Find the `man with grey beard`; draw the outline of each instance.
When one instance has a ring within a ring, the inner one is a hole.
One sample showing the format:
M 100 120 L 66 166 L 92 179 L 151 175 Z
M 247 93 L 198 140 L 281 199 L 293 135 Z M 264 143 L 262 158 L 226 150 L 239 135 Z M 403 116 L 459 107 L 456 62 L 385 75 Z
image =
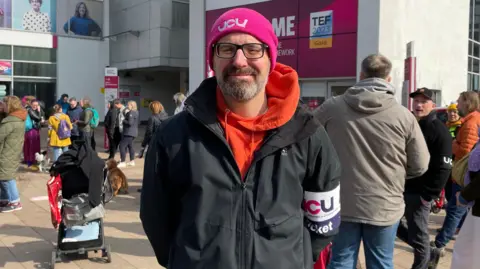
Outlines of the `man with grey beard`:
M 205 80 L 185 101 L 185 110 L 162 123 L 151 144 L 146 156 L 140 214 L 144 229 L 160 264 L 171 269 L 274 268 L 278 269 L 313 268 L 314 262 L 336 233 L 340 222 L 339 184 L 340 168 L 336 153 L 323 127 L 314 119 L 306 106 L 299 103 L 300 91 L 297 72 L 290 67 L 276 62 L 278 41 L 270 22 L 260 14 L 250 9 L 240 8 L 228 11 L 219 17 L 211 29 L 207 57 L 216 76 Z

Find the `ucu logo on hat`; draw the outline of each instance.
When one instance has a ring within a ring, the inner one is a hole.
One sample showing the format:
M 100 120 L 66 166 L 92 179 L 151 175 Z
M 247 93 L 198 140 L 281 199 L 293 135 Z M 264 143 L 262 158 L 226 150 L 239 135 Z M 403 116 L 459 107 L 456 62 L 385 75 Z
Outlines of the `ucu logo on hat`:
M 248 22 L 248 19 L 244 19 L 242 23 L 241 24 L 238 18 L 234 19 L 231 19 L 224 21 L 223 27 L 222 25 L 219 25 L 218 28 L 219 32 L 222 32 L 227 29 L 236 26 L 240 27 L 245 28 Z

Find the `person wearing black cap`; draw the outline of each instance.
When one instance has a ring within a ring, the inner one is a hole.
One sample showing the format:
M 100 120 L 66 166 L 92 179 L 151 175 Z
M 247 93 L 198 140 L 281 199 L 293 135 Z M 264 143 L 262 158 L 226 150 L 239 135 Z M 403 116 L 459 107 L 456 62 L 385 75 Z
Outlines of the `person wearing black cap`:
M 427 88 L 421 88 L 409 95 L 413 100 L 414 114 L 419 120 L 419 124 L 424 136 L 431 156 L 427 172 L 418 178 L 412 179 L 406 181 L 404 198 L 406 203 L 405 212 L 406 223 L 401 223 L 398 229 L 397 236 L 414 248 L 414 261 L 412 269 L 436 268 L 440 255 L 433 250 L 430 256 L 428 221 L 432 200 L 438 197 L 441 191 L 444 187 L 449 177 L 452 165 L 452 148 L 451 137 L 448 129 L 436 116 L 434 109 L 436 105 L 433 101 L 433 92 Z

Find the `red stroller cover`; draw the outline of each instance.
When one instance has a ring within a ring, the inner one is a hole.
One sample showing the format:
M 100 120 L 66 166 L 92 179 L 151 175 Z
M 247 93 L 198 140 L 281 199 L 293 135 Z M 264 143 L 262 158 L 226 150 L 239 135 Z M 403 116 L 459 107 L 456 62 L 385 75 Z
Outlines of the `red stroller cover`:
M 47 183 L 47 187 L 49 203 L 51 211 L 51 217 L 52 225 L 53 225 L 55 229 L 57 229 L 62 219 L 61 215 L 60 202 L 60 191 L 62 187 L 61 179 L 59 175 L 55 175 L 57 176 L 52 176 L 50 180 Z
M 330 260 L 331 254 L 331 244 L 329 244 L 320 254 L 320 255 L 317 261 L 314 266 L 314 269 L 326 269 Z

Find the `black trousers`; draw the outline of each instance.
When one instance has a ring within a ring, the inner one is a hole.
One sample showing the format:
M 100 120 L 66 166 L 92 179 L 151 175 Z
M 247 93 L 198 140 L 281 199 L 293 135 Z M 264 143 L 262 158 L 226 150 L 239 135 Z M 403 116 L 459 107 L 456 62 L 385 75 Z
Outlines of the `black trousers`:
M 126 158 L 126 151 L 128 147 L 130 157 L 130 161 L 133 161 L 135 157 L 135 152 L 133 146 L 133 141 L 135 138 L 136 137 L 128 136 L 123 136 L 122 140 L 121 140 L 119 148 L 120 148 L 121 162 L 125 162 Z
M 415 193 L 405 193 L 404 195 L 405 205 L 405 213 L 406 223 L 402 222 L 400 224 L 397 233 L 397 237 L 411 246 L 414 250 L 414 262 L 411 268 L 414 269 L 427 269 L 430 259 L 430 247 L 429 240 L 428 221 L 431 205 L 424 205 L 421 200 L 420 195 Z
M 115 130 L 113 136 L 109 135 L 108 137 L 109 141 L 109 159 L 110 159 L 114 158 L 118 148 L 119 147 L 122 136 L 118 128 L 115 128 Z
M 91 143 L 94 142 L 95 142 L 93 132 L 83 132 L 82 130 L 82 137 L 87 147 L 91 147 L 94 151 L 95 149 L 95 145 Z

